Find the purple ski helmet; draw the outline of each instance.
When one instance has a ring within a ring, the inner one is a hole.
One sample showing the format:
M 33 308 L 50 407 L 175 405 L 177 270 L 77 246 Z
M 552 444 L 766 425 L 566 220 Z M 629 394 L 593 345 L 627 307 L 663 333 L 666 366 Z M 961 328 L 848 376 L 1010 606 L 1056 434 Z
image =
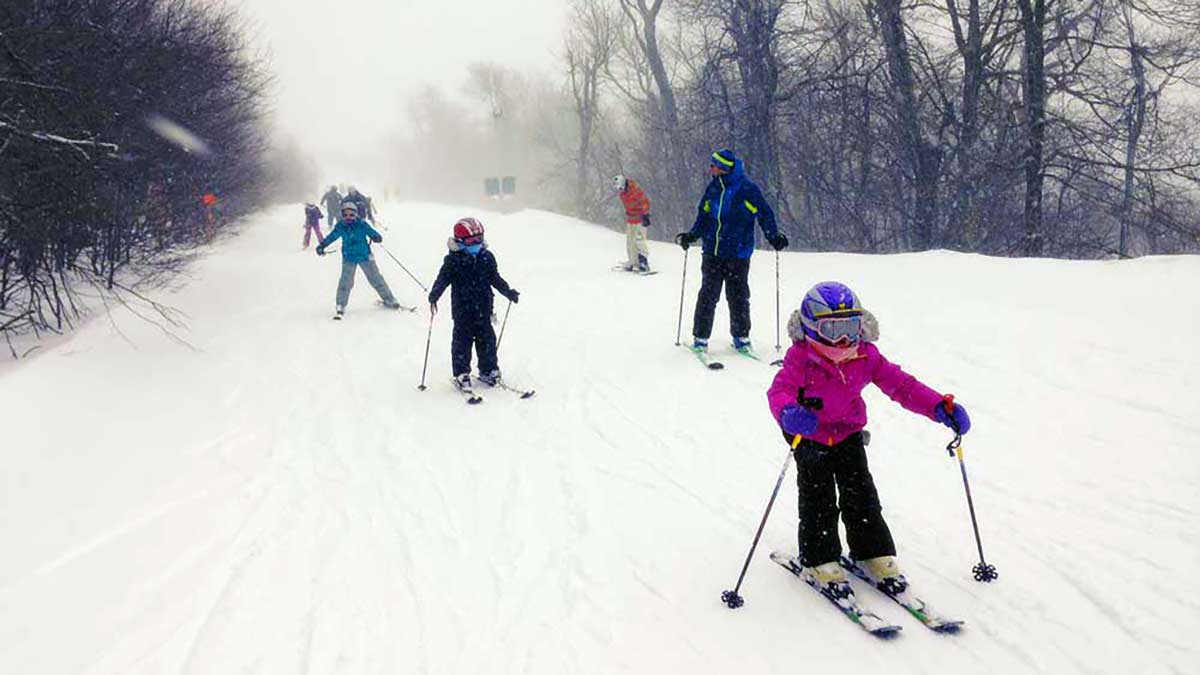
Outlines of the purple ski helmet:
M 819 333 L 817 325 L 818 320 L 833 317 L 852 317 L 861 316 L 864 311 L 855 293 L 848 287 L 840 282 L 826 281 L 817 284 L 808 291 L 800 306 L 799 317 L 805 336 L 824 344 L 832 343 Z

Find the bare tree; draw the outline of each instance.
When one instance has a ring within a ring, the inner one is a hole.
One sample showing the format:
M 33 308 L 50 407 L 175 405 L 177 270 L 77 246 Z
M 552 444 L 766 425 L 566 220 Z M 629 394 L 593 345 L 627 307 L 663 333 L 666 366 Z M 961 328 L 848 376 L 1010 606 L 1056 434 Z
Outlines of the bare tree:
M 941 167 L 941 149 L 926 134 L 922 120 L 916 79 L 914 75 L 900 0 L 875 0 L 874 6 L 878 14 L 879 26 L 886 52 L 896 118 L 896 128 L 910 169 L 913 186 L 912 209 L 912 246 L 918 250 L 927 249 L 933 244 L 933 236 L 939 212 L 939 195 L 938 184 Z
M 1036 256 L 1042 253 L 1044 243 L 1042 230 L 1043 210 L 1042 204 L 1044 180 L 1043 158 L 1046 117 L 1045 44 L 1046 0 L 1016 0 L 1019 9 L 1023 38 L 1023 55 L 1022 62 L 1025 140 L 1024 161 L 1025 183 L 1024 214 L 1024 240 L 1022 248 L 1025 255 Z
M 596 125 L 600 116 L 601 79 L 613 55 L 619 32 L 619 21 L 612 8 L 602 0 L 574 0 L 565 47 L 565 58 L 570 89 L 574 100 L 579 132 L 575 161 L 574 203 L 577 215 L 585 216 L 593 212 L 597 200 L 589 199 L 589 168 Z
M 82 310 L 74 290 L 80 284 L 95 286 L 119 300 L 137 286 L 162 282 L 189 259 L 193 247 L 212 238 L 231 217 L 260 205 L 267 195 L 264 163 L 263 100 L 268 79 L 245 47 L 240 19 L 231 9 L 190 0 L 113 0 L 101 3 L 76 0 L 17 2 L 0 13 L 0 234 L 0 332 L 67 329 Z

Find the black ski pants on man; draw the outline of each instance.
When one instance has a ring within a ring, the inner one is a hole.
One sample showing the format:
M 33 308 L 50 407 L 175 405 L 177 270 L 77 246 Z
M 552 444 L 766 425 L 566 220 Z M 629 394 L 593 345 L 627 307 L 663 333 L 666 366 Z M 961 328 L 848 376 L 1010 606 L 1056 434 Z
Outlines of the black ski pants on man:
M 471 350 L 473 345 L 478 359 L 479 373 L 486 374 L 498 369 L 496 334 L 489 319 L 484 318 L 454 322 L 452 340 L 452 373 L 457 376 L 471 371 Z
M 750 290 L 748 282 L 750 259 L 728 259 L 704 254 L 702 260 L 702 281 L 695 309 L 693 327 L 693 335 L 698 338 L 707 339 L 711 336 L 715 311 L 723 285 L 730 314 L 730 330 L 733 337 L 748 338 L 751 330 L 750 307 Z
M 802 564 L 810 567 L 838 560 L 842 552 L 837 523 L 839 510 L 847 532 L 850 557 L 856 561 L 896 554 L 895 545 L 882 513 L 877 491 L 868 468 L 862 433 L 858 432 L 830 447 L 806 439 L 793 451 L 798 470 L 799 520 L 798 535 Z

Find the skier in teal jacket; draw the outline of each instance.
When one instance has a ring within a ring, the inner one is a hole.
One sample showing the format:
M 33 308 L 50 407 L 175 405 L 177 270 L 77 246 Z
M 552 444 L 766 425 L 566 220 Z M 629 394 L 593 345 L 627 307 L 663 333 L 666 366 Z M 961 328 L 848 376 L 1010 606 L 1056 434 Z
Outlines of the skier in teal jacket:
M 327 247 L 340 238 L 342 242 L 343 263 L 336 296 L 336 319 L 342 317 L 354 283 L 356 269 L 361 267 L 369 282 L 378 293 L 383 304 L 389 308 L 398 309 L 401 305 L 395 298 L 379 270 L 370 249 L 370 242 L 382 243 L 382 235 L 358 216 L 358 205 L 351 201 L 347 201 L 342 204 L 342 217 L 329 235 L 324 238 L 316 249 L 317 254 L 323 256 Z

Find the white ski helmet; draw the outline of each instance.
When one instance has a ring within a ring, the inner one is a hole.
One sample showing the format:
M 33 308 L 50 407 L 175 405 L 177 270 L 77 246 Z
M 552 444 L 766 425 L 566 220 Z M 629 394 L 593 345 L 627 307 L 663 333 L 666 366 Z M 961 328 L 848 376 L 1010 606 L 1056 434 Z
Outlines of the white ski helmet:
M 624 191 L 627 186 L 627 181 L 626 177 L 621 174 L 618 174 L 613 177 L 612 181 L 614 189 L 618 191 Z

